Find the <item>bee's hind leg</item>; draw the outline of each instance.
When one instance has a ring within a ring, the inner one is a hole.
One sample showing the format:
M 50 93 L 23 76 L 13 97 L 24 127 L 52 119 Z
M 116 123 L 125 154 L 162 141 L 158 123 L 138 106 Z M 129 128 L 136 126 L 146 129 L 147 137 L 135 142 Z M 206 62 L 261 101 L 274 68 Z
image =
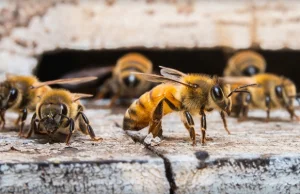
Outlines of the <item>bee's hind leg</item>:
M 1 110 L 0 115 L 0 122 L 1 128 L 2 130 L 5 126 L 5 110 Z
M 163 114 L 163 104 L 164 100 L 161 100 L 158 104 L 154 111 L 152 116 L 152 120 L 150 123 L 148 134 L 148 135 L 144 140 L 144 141 L 146 144 L 150 144 L 154 142 L 156 146 L 160 141 L 159 137 L 158 139 L 155 137 L 162 136 L 162 127 L 161 122 Z

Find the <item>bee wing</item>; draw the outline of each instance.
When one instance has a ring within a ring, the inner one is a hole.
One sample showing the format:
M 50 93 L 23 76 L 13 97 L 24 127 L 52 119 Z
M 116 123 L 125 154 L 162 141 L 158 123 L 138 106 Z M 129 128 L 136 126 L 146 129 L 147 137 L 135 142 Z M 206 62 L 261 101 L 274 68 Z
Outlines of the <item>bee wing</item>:
M 186 76 L 187 75 L 177 70 L 170 68 L 169 68 L 162 66 L 158 66 L 162 69 L 160 71 L 161 75 L 163 75 L 165 77 L 175 80 L 179 80 L 182 76 Z
M 91 94 L 77 93 L 72 93 L 72 101 L 74 102 L 80 99 L 84 98 L 93 97 L 93 95 Z
M 193 87 L 192 85 L 179 81 L 179 80 L 166 77 L 158 75 L 142 73 L 135 72 L 131 72 L 131 74 L 138 75 L 140 75 L 143 79 L 153 82 L 160 82 L 164 83 L 168 82 L 175 83 L 179 84 L 178 83 L 189 87 Z
M 82 77 L 78 78 L 72 78 L 60 79 L 43 82 L 40 82 L 36 83 L 31 86 L 32 89 L 42 87 L 47 85 L 62 84 L 76 84 L 86 82 L 92 81 L 97 79 L 97 77 Z
M 70 72 L 62 76 L 61 78 L 65 79 L 66 78 L 78 77 L 93 76 L 100 77 L 98 78 L 104 77 L 108 74 L 112 73 L 113 69 L 114 69 L 114 65 L 110 65 L 112 66 L 98 67 L 85 68 L 80 70 Z
M 7 80 L 8 79 L 15 77 L 17 75 L 10 73 L 6 73 L 5 75 Z
M 250 77 L 237 77 L 228 76 L 224 77 L 219 77 L 218 79 L 222 82 L 226 84 L 237 84 L 244 85 L 255 84 L 256 82 L 254 78 Z

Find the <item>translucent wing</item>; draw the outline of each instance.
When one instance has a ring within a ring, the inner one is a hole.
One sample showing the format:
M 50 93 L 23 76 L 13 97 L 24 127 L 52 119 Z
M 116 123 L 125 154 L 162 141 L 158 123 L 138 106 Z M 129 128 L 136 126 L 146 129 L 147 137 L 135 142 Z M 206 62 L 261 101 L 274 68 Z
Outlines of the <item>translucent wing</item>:
M 91 94 L 77 93 L 72 93 L 72 101 L 74 102 L 80 99 L 85 98 L 93 97 L 93 95 Z
M 184 83 L 175 79 L 173 79 L 166 77 L 158 75 L 142 73 L 134 72 L 131 73 L 135 75 L 140 75 L 143 79 L 153 82 L 159 82 L 164 83 L 168 82 L 180 84 L 190 87 L 194 87 L 195 86 L 185 83 Z
M 97 77 L 82 77 L 78 78 L 70 78 L 54 80 L 44 82 L 40 82 L 36 83 L 31 86 L 32 89 L 42 87 L 47 85 L 62 84 L 76 84 L 86 82 L 92 81 L 97 79 Z
M 110 66 L 100 67 L 96 67 L 86 68 L 79 70 L 70 72 L 62 76 L 61 78 L 66 79 L 64 78 L 80 77 L 91 76 L 95 76 L 99 78 L 106 77 L 107 75 L 112 73 L 114 66 L 112 65 Z
M 183 76 L 185 76 L 187 75 L 179 71 L 174 69 L 161 66 L 158 66 L 162 69 L 160 71 L 161 75 L 163 75 L 165 77 L 175 80 L 181 80 L 179 79 Z

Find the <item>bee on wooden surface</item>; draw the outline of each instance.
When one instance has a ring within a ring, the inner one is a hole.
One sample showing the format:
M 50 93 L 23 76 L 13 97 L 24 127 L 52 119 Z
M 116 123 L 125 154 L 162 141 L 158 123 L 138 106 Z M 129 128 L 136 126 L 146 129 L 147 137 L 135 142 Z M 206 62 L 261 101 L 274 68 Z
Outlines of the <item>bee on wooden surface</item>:
M 15 123 L 17 125 L 19 125 L 19 136 L 21 136 L 26 118 L 27 118 L 27 113 L 35 111 L 36 105 L 42 96 L 46 93 L 52 89 L 48 86 L 53 84 L 68 83 L 75 83 L 84 81 L 88 81 L 96 79 L 96 77 L 87 77 L 83 79 L 82 78 L 64 79 L 55 80 L 47 82 L 41 82 L 34 76 L 25 76 L 11 75 L 7 75 L 6 80 L 0 84 L 0 122 L 3 128 L 5 125 L 5 112 L 8 110 L 19 113 L 19 116 Z M 32 89 L 32 87 L 37 85 L 42 86 L 35 89 Z
M 275 109 L 285 108 L 289 112 L 291 119 L 298 118 L 295 113 L 294 106 L 293 102 L 296 97 L 297 100 L 297 95 L 296 88 L 295 84 L 289 79 L 284 77 L 273 74 L 267 73 L 263 74 L 258 74 L 251 77 L 252 80 L 258 84 L 258 87 L 246 88 L 249 93 L 239 94 L 233 98 L 234 103 L 234 107 L 233 109 L 236 115 L 242 119 L 246 119 L 248 114 L 249 109 L 257 109 L 266 110 L 266 117 L 267 122 L 270 118 L 270 110 Z M 246 79 L 242 77 L 238 80 Z
M 108 93 L 111 92 L 113 93 L 113 97 L 111 98 L 110 107 L 115 104 L 116 100 L 120 97 L 134 98 L 140 95 L 146 91 L 152 85 L 143 79 L 141 75 L 136 74 L 132 74 L 131 72 L 150 73 L 152 72 L 152 65 L 151 61 L 144 56 L 138 53 L 130 53 L 121 57 L 117 62 L 116 66 L 113 70 L 112 74 L 112 78 L 108 79 L 103 85 L 100 90 L 96 98 L 101 99 Z
M 161 121 L 163 116 L 175 111 L 180 112 L 182 122 L 183 122 L 189 133 L 194 145 L 196 144 L 194 126 L 192 115 L 200 114 L 201 120 L 202 144 L 205 144 L 206 118 L 206 113 L 215 109 L 219 111 L 226 131 L 230 133 L 227 127 L 225 116 L 225 111 L 228 115 L 231 110 L 231 94 L 238 92 L 245 92 L 244 88 L 250 85 L 242 86 L 231 91 L 230 85 L 223 82 L 222 78 L 212 77 L 207 75 L 195 74 L 185 74 L 179 71 L 169 68 L 162 67 L 161 72 L 162 76 L 159 75 L 136 73 L 137 75 L 141 75 L 146 79 L 153 82 L 161 82 L 163 83 L 155 87 L 150 91 L 145 93 L 128 108 L 125 114 L 123 122 L 123 130 L 141 130 L 149 125 L 149 134 L 152 133 L 153 137 L 162 136 L 162 130 Z
M 247 51 L 240 51 L 235 54 L 229 59 L 224 71 L 224 76 L 252 76 L 256 74 L 263 73 L 265 72 L 266 66 L 266 62 L 263 56 L 253 51 L 245 50 Z
M 70 143 L 70 139 L 75 129 L 79 129 L 83 133 L 90 136 L 93 141 L 97 141 L 101 139 L 96 137 L 92 127 L 91 127 L 88 119 L 83 112 L 84 108 L 79 99 L 93 96 L 89 94 L 72 93 L 66 90 L 60 89 L 52 89 L 43 95 L 38 103 L 34 114 L 31 121 L 31 125 L 29 130 L 25 137 L 27 138 L 31 136 L 33 132 L 39 134 L 44 134 L 51 135 L 57 132 L 63 133 L 68 135 L 66 140 L 66 144 L 69 145 Z

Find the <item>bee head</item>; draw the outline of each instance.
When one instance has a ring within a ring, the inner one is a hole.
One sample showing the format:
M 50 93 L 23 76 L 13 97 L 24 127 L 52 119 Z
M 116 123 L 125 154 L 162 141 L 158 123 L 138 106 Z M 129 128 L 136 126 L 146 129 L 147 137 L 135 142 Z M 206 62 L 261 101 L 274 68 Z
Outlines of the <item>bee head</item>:
M 41 119 L 40 123 L 41 122 L 45 130 L 50 134 L 55 132 L 61 125 L 63 121 L 67 114 L 67 108 L 65 104 L 56 104 L 50 103 L 48 104 L 42 104 L 39 108 L 39 113 L 38 113 Z
M 276 97 L 283 105 L 287 107 L 292 106 L 293 106 L 293 99 L 296 95 L 296 87 L 294 83 L 290 80 L 286 78 L 283 78 L 282 82 L 283 83 L 274 87 Z
M 19 93 L 17 89 L 13 87 L 8 82 L 4 82 L 0 84 L 0 108 L 3 110 L 7 109 L 13 106 L 17 99 Z
M 229 115 L 231 111 L 232 101 L 230 95 L 228 98 L 228 96 L 230 93 L 230 85 L 226 84 L 215 84 L 211 89 L 210 93 L 213 101 L 221 111 L 224 111 Z
M 127 75 L 129 76 L 124 77 L 122 81 L 123 81 L 124 85 L 128 87 L 129 88 L 134 88 L 138 86 L 140 82 L 139 78 L 135 75 L 131 74 Z

